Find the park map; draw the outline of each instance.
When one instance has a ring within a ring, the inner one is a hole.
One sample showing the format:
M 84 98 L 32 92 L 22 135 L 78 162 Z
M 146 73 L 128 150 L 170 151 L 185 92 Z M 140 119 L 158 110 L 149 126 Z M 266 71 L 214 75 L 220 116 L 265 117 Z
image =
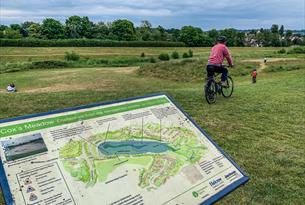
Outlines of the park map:
M 242 172 L 210 139 L 185 113 L 178 108 L 168 96 L 162 94 L 153 96 L 137 98 L 110 103 L 91 105 L 79 108 L 39 115 L 12 121 L 0 123 L 0 153 L 3 171 L 7 184 L 2 181 L 2 189 L 9 189 L 10 196 L 5 196 L 7 203 L 27 205 L 41 204 L 46 205 L 87 204 L 137 205 L 144 204 L 198 204 L 214 200 L 213 196 L 220 193 L 236 183 L 235 188 L 248 179 Z

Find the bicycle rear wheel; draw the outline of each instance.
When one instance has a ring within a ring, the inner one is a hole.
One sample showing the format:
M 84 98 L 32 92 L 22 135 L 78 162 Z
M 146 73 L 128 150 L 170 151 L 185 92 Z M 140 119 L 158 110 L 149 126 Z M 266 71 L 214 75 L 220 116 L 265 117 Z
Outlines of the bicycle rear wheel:
M 212 104 L 216 102 L 217 94 L 217 89 L 216 85 L 217 86 L 214 80 L 206 84 L 205 89 L 205 95 L 206 101 L 210 104 Z
M 223 87 L 221 88 L 221 92 L 223 96 L 223 97 L 227 98 L 231 97 L 232 93 L 233 93 L 234 87 L 233 79 L 229 76 L 228 75 L 226 82 L 228 86 L 227 87 Z

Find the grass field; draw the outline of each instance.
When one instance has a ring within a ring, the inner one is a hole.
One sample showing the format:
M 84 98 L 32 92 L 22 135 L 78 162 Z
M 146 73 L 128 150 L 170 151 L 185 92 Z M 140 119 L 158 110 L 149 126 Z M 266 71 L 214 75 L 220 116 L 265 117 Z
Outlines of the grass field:
M 92 58 L 104 57 L 123 56 L 135 56 L 139 57 L 143 51 L 147 56 L 158 56 L 161 52 L 170 53 L 174 51 L 177 51 L 181 54 L 188 51 L 189 49 L 193 49 L 195 57 L 207 57 L 209 54 L 210 48 L 186 48 L 180 47 L 174 48 L 170 47 L 166 48 L 127 48 L 107 47 L 103 48 L 97 47 L 45 47 L 37 48 L 25 47 L 15 48 L 17 47 L 1 47 L 0 52 L 1 60 L 0 58 L 0 63 L 32 61 L 39 60 L 64 60 L 65 52 L 70 51 L 74 51 L 79 54 L 83 58 L 89 57 Z M 282 48 L 231 48 L 232 53 L 233 57 L 240 58 L 261 58 L 262 56 L 271 57 L 277 57 L 286 55 L 274 53 Z M 292 54 L 289 56 L 295 56 L 298 54 Z
M 258 81 L 256 85 L 251 84 L 250 75 L 234 75 L 236 89 L 230 100 L 219 97 L 216 104 L 210 105 L 203 100 L 203 75 L 196 74 L 196 77 L 181 81 L 178 75 L 189 76 L 188 72 L 194 64 L 190 63 L 180 66 L 175 66 L 179 61 L 171 61 L 165 66 L 160 63 L 154 64 L 154 73 L 144 71 L 140 76 L 138 67 L 102 68 L 69 68 L 46 70 L 41 69 L 11 73 L 0 74 L 0 119 L 34 113 L 104 101 L 113 100 L 159 92 L 166 92 L 174 98 L 212 137 L 250 176 L 249 182 L 221 200 L 218 204 L 305 204 L 305 103 L 305 55 L 288 55 L 275 53 L 281 48 L 232 48 L 232 54 L 237 62 L 243 62 L 239 69 L 248 64 L 259 69 Z M 0 63 L 21 62 L 29 58 L 41 60 L 48 59 L 63 59 L 65 51 L 75 50 L 82 56 L 92 57 L 108 55 L 108 57 L 125 55 L 138 56 L 143 52 L 147 55 L 157 56 L 161 52 L 169 52 L 176 50 L 182 53 L 188 51 L 189 48 L 54 48 L 0 48 Z M 195 58 L 201 58 L 203 63 L 208 56 L 209 48 L 193 48 Z M 5 93 L 4 89 L 9 82 L 14 82 L 20 91 L 16 93 Z M 266 56 L 277 58 L 262 67 L 261 59 Z M 144 65 L 141 69 L 153 69 L 148 65 Z M 198 68 L 193 72 L 200 72 L 199 64 L 195 64 Z M 298 69 L 290 69 L 291 65 L 296 65 Z M 0 204 L 4 203 L 0 196 Z M 178 76 L 173 79 L 170 75 Z M 177 73 L 174 69 L 181 69 Z M 288 61 L 282 58 L 291 58 Z M 168 77 L 164 78 L 165 73 Z

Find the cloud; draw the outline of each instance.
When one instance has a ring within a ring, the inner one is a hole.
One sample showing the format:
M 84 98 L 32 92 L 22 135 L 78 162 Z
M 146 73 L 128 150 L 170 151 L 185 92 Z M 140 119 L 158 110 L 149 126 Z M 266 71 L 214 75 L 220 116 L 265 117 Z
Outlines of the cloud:
M 272 23 L 284 24 L 286 27 L 299 29 L 304 27 L 304 0 L 288 0 L 290 1 L 274 0 L 264 1 L 250 0 L 246 1 L 242 0 L 191 0 L 187 1 L 183 0 L 127 0 L 55 0 L 50 0 L 46 1 L 40 0 L 9 0 L 1 2 L 0 14 L 1 22 L 5 24 L 14 23 L 19 23 L 27 20 L 40 21 L 47 17 L 51 17 L 56 18 L 62 21 L 67 17 L 73 15 L 88 16 L 94 21 L 111 21 L 120 18 L 127 18 L 138 23 L 145 18 L 150 21 L 155 25 L 161 25 L 167 27 L 180 27 L 184 25 L 193 25 L 208 29 L 211 28 L 219 28 L 232 27 L 244 29 L 249 28 L 270 27 Z

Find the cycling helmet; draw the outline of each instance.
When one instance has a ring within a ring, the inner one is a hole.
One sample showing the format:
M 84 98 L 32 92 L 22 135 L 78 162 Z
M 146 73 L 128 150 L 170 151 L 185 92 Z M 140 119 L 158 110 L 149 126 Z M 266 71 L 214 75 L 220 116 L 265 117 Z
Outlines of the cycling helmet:
M 220 36 L 217 38 L 217 42 L 224 43 L 226 42 L 226 37 L 224 36 Z

